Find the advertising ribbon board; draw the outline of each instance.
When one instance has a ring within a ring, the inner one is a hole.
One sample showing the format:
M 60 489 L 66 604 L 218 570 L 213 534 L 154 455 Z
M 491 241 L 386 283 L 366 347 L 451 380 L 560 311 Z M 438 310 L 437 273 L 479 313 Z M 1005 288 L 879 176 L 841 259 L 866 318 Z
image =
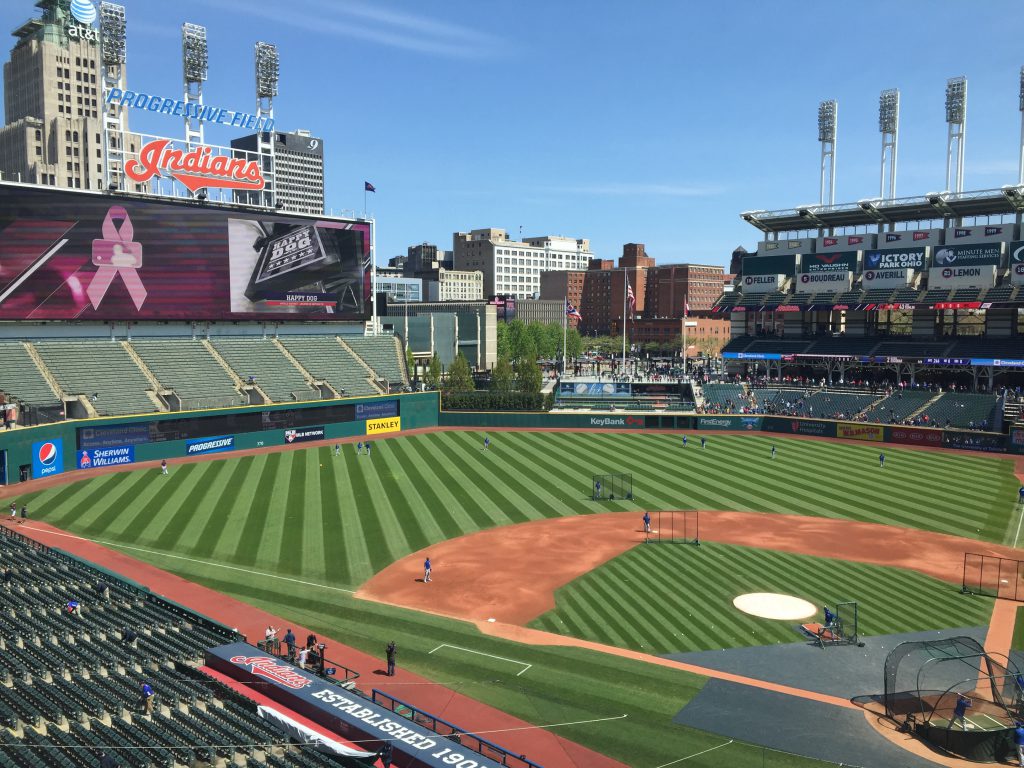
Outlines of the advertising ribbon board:
M 923 247 L 915 248 L 900 248 L 865 251 L 864 264 L 864 270 L 907 269 L 913 271 L 924 271 L 927 250 Z
M 644 421 L 643 417 L 625 416 L 618 417 L 590 417 L 589 422 L 589 427 L 612 428 L 644 428 Z
M 218 436 L 209 438 L 189 440 L 186 443 L 186 455 L 197 455 L 227 451 L 233 450 L 235 446 L 235 436 Z
M 804 255 L 801 261 L 801 271 L 805 273 L 828 272 L 856 272 L 859 266 L 858 251 L 844 251 L 843 252 L 823 253 Z
M 291 444 L 299 442 L 305 442 L 325 439 L 325 426 L 313 426 L 293 429 L 284 430 L 284 440 L 286 444 Z
M 750 416 L 698 416 L 696 422 L 696 428 L 704 430 L 729 430 L 760 431 L 762 424 L 762 417 Z
M 769 432 L 824 437 L 836 437 L 837 430 L 835 422 L 817 421 L 808 419 L 775 417 L 764 417 L 762 429 Z
M 76 453 L 77 468 L 82 469 L 130 464 L 135 462 L 133 445 L 111 447 L 80 450 Z
M 839 423 L 837 426 L 837 437 L 841 438 L 871 441 L 882 441 L 884 438 L 884 428 L 880 425 L 876 425 L 857 423 Z
M 895 426 L 888 428 L 888 442 L 900 444 L 930 446 L 935 447 L 944 444 L 941 430 L 916 428 L 910 427 Z
M 388 433 L 401 432 L 401 420 L 398 416 L 394 417 L 375 419 L 370 419 L 366 421 L 366 433 L 368 436 Z

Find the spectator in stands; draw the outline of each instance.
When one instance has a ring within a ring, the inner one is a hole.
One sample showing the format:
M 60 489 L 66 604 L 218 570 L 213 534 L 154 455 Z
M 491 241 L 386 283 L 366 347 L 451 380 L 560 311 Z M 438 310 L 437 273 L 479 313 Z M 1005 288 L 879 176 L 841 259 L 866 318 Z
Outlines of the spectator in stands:
M 4 568 L 4 582 L 6 586 L 9 586 L 13 579 L 14 573 L 11 568 Z M 1024 487 L 1022 487 L 1022 503 L 1024 503 Z
M 96 584 L 95 588 L 98 598 L 105 602 L 109 602 L 110 598 L 109 586 L 105 581 L 101 581 Z
M 396 652 L 397 654 L 396 644 L 394 639 L 387 644 L 386 649 L 387 671 L 387 676 L 394 676 L 395 672 Z
M 18 523 L 20 525 L 25 523 L 27 519 L 27 506 L 22 504 L 21 510 L 20 519 Z
M 280 641 L 277 636 L 279 629 L 269 625 L 265 631 L 265 646 L 266 650 L 275 654 L 279 653 Z
M 122 640 L 124 644 L 129 646 L 134 649 L 137 649 L 137 645 L 138 635 L 133 629 L 129 627 L 122 632 Z
M 390 768 L 392 765 L 392 757 L 393 747 L 391 741 L 385 741 L 378 755 L 382 768 Z
M 81 606 L 79 601 L 75 600 L 69 600 L 66 605 L 66 612 L 70 615 L 81 616 Z
M 12 521 L 16 518 L 17 514 L 17 507 L 15 502 L 10 503 L 10 517 Z
M 299 667 L 304 670 L 306 667 L 309 651 L 309 647 L 305 647 L 300 649 L 297 658 Z
M 153 701 L 155 693 L 153 689 L 148 682 L 143 682 L 141 688 L 141 703 L 143 704 L 145 716 L 152 716 Z
M 309 649 L 313 648 L 317 643 L 317 638 L 315 634 L 311 633 L 307 637 L 305 647 Z
M 291 628 L 288 628 L 284 637 L 284 642 L 287 648 L 288 656 L 289 661 L 294 660 L 295 656 L 296 639 Z
M 104 750 L 99 750 L 99 768 L 118 768 L 118 764 L 112 756 Z

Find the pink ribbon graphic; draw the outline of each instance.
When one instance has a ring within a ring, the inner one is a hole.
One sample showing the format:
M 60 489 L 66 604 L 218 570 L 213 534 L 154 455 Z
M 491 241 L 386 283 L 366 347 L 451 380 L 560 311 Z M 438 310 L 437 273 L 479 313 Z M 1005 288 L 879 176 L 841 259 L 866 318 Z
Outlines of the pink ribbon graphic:
M 92 261 L 98 268 L 86 291 L 94 309 L 98 307 L 116 276 L 120 275 L 138 311 L 147 297 L 147 292 L 138 275 L 138 270 L 142 264 L 142 245 L 133 241 L 133 226 L 125 208 L 121 206 L 112 206 L 108 211 L 101 228 L 103 239 L 93 240 Z M 115 218 L 122 221 L 120 228 L 115 224 Z

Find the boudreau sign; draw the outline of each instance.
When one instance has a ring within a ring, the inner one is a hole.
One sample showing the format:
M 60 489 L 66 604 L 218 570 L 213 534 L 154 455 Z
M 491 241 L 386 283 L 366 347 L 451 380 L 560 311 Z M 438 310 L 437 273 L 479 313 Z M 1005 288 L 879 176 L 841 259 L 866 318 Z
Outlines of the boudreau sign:
M 836 271 L 830 272 L 802 273 L 796 283 L 796 293 L 810 293 L 820 291 L 826 291 L 849 290 L 852 282 L 852 273 L 848 271 Z
M 126 162 L 124 168 L 126 176 L 137 182 L 145 183 L 165 172 L 191 191 L 209 187 L 250 190 L 262 190 L 266 183 L 260 163 L 256 160 L 214 153 L 213 148 L 206 146 L 198 146 L 187 149 L 176 148 L 171 139 L 154 139 L 142 146 L 137 157 L 133 157 Z

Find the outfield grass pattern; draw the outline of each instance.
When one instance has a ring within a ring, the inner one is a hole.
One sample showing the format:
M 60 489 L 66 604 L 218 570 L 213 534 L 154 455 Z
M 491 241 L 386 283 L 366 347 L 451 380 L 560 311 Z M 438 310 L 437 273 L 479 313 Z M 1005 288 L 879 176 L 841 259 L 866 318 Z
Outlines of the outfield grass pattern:
M 860 600 L 859 633 L 867 636 L 959 626 L 987 625 L 992 605 L 991 599 L 961 594 L 957 587 L 910 571 L 737 546 L 714 544 L 698 547 L 676 544 L 639 545 L 557 591 L 555 608 L 532 622 L 531 627 L 602 643 L 657 654 L 795 642 L 800 639 L 794 628 L 801 622 L 769 620 L 744 614 L 732 607 L 733 597 L 750 592 L 768 592 L 797 595 L 819 606 L 850 600 Z M 809 620 L 821 621 L 820 614 Z
M 129 554 L 376 654 L 394 637 L 403 649 L 401 663 L 429 678 L 453 683 L 466 693 L 536 724 L 629 714 L 628 726 L 570 726 L 562 735 L 640 768 L 658 766 L 724 743 L 715 736 L 671 725 L 671 718 L 703 684 L 701 677 L 580 650 L 531 647 L 481 636 L 471 625 L 358 601 L 346 593 L 395 560 L 435 542 L 490 527 L 598 511 L 687 508 L 748 510 L 825 516 L 915 527 L 1003 542 L 1017 522 L 1011 519 L 1016 484 L 1009 461 L 887 448 L 887 468 L 877 468 L 877 446 L 711 435 L 707 450 L 681 447 L 679 436 L 611 433 L 497 433 L 485 453 L 480 432 L 442 432 L 376 441 L 373 457 L 358 456 L 349 444 L 338 458 L 326 447 L 171 465 L 167 478 L 155 470 L 104 475 L 17 498 L 40 520 L 126 550 Z M 597 503 L 588 500 L 593 473 L 633 472 L 635 500 Z M 726 758 L 730 766 L 803 766 L 817 763 L 731 744 Z M 493 660 L 427 653 L 443 642 L 535 664 L 528 674 L 515 679 Z M 725 749 L 686 761 L 691 766 L 723 765 Z M 876 584 L 871 599 L 887 602 L 886 586 Z M 775 460 L 768 458 L 772 441 L 781 448 Z M 872 615 L 867 594 L 861 590 L 867 616 Z M 649 634 L 667 643 L 664 629 Z M 950 617 L 950 624 L 963 625 L 960 614 Z

